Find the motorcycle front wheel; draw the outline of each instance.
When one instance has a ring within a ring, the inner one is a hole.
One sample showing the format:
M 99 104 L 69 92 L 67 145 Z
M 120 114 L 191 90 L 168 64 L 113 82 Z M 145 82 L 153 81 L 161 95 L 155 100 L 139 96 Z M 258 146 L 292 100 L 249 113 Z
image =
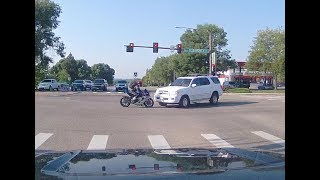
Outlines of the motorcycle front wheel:
M 121 106 L 126 107 L 128 107 L 131 103 L 131 98 L 126 96 L 127 97 L 122 97 L 120 100 L 120 102 Z
M 153 107 L 154 103 L 153 99 L 150 98 L 144 102 L 145 107 Z

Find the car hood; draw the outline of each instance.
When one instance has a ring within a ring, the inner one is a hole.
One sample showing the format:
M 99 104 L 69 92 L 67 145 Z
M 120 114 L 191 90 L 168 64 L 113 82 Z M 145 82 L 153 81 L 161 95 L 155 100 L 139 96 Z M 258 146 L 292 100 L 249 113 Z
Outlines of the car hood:
M 159 88 L 156 90 L 161 91 L 166 91 L 170 92 L 179 90 L 184 89 L 188 88 L 187 87 L 181 86 L 167 86 L 165 87 Z
M 132 179 L 137 178 L 142 179 L 141 175 L 149 177 L 145 179 L 156 179 L 164 176 L 169 178 L 179 176 L 187 176 L 192 179 L 198 179 L 200 174 L 208 178 L 239 177 L 246 179 L 261 177 L 261 179 L 267 178 L 276 179 L 284 179 L 284 155 L 268 152 L 251 151 L 234 148 L 226 148 L 224 149 L 175 149 L 163 150 L 141 149 L 126 149 L 114 150 L 92 151 L 83 151 L 79 150 L 68 152 L 46 152 L 36 151 L 35 163 L 36 179 L 57 178 L 75 179 L 92 177 L 96 178 L 117 177 Z

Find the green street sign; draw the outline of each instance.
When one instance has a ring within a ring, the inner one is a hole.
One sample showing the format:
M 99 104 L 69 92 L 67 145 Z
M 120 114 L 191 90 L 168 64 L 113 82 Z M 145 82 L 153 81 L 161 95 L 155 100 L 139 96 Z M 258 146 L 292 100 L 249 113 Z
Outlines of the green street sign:
M 209 49 L 183 49 L 183 52 L 186 53 L 209 53 Z

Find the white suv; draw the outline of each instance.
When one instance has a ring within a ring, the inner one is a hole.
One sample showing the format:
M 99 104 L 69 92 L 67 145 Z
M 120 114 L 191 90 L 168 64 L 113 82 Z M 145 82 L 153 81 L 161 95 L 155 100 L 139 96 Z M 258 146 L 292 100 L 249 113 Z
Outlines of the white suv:
M 157 89 L 154 95 L 154 100 L 158 102 L 160 106 L 165 106 L 168 104 L 178 104 L 182 107 L 187 108 L 191 104 L 203 102 L 209 102 L 213 104 L 217 104 L 220 96 L 223 94 L 223 91 L 218 77 L 214 76 L 193 76 L 191 77 L 179 77 L 169 86 Z

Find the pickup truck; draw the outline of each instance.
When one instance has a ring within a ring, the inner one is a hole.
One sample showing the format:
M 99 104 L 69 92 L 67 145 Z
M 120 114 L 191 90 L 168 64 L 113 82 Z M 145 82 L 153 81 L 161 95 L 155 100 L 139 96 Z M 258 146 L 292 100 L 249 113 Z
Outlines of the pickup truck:
M 47 90 L 52 91 L 56 89 L 58 91 L 59 91 L 60 83 L 59 83 L 54 79 L 44 79 L 43 82 L 42 80 L 40 84 L 39 84 L 37 89 L 40 91 L 43 90 Z

